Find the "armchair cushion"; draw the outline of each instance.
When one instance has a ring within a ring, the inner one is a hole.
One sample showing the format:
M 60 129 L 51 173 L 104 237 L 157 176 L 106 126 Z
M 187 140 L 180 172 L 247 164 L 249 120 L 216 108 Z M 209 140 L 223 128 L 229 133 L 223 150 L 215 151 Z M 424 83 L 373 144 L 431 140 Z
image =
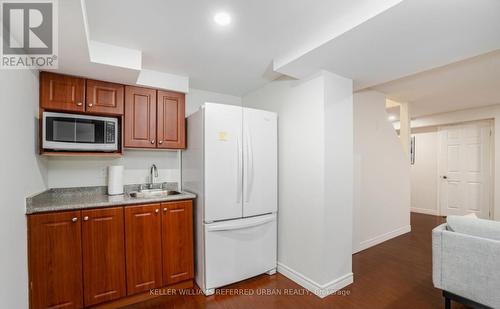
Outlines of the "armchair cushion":
M 433 259 L 433 282 L 435 287 L 478 303 L 493 308 L 500 308 L 500 294 L 498 290 L 500 286 L 500 240 L 495 240 L 452 231 L 449 229 L 448 224 L 443 224 L 433 229 L 432 233 Z M 460 224 L 454 228 L 461 228 Z
M 461 216 L 447 216 L 447 229 L 451 231 L 463 234 L 484 238 L 495 240 L 500 240 L 500 222 L 497 221 L 487 220 Z

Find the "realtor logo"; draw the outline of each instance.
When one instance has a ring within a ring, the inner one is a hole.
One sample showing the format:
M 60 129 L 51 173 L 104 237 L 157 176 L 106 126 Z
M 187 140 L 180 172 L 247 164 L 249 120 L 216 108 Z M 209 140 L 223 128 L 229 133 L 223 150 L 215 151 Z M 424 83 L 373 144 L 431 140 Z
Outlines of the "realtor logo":
M 1 65 L 2 69 L 30 69 L 34 68 L 57 69 L 57 4 L 56 0 L 34 1 L 29 2 L 21 1 L 1 1 L 2 30 Z

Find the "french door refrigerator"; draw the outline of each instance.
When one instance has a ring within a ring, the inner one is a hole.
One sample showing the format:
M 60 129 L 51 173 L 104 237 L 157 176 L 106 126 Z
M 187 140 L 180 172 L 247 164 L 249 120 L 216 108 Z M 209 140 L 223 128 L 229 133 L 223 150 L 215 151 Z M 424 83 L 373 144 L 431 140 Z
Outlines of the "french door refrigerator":
M 195 203 L 196 282 L 206 296 L 213 294 L 217 288 L 264 273 L 272 274 L 276 272 L 277 254 L 277 153 L 277 113 L 229 105 L 210 103 L 205 103 L 198 111 L 187 118 L 187 148 L 182 154 L 182 189 L 198 194 Z

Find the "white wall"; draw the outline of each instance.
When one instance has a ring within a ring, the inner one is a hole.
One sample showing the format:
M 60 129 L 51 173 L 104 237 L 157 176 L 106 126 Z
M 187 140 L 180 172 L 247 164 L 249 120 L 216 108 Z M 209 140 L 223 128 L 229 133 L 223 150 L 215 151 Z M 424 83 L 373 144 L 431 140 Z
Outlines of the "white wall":
M 47 177 L 44 160 L 37 155 L 38 101 L 38 73 L 27 70 L 0 70 L 0 105 L 2 109 L 0 116 L 0 139 L 4 148 L 0 152 L 0 241 L 1 245 L 0 254 L 0 299 L 2 308 L 28 308 L 27 239 L 27 230 L 25 214 L 25 198 L 29 195 L 42 191 L 46 188 Z
M 492 119 L 494 120 L 494 170 L 493 174 L 494 182 L 494 201 L 493 218 L 498 221 L 500 221 L 500 105 L 494 105 L 485 107 L 463 110 L 447 113 L 438 114 L 419 118 L 412 120 L 412 128 L 419 128 L 444 125 L 453 124 L 464 122 L 473 121 Z
M 189 93 L 186 94 L 186 116 L 188 116 L 194 112 L 198 110 L 201 105 L 206 102 L 210 102 L 224 104 L 242 106 L 242 98 L 240 97 L 224 94 L 197 89 L 190 89 Z
M 415 138 L 415 163 L 410 167 L 411 173 L 411 211 L 414 212 L 433 215 L 439 215 L 437 205 L 437 177 L 438 173 L 437 166 L 437 151 L 438 147 L 437 130 L 434 126 L 431 129 L 412 134 Z
M 243 105 L 278 112 L 279 121 L 279 193 L 278 270 L 301 285 L 316 292 L 325 293 L 328 288 L 331 292 L 352 282 L 351 264 L 352 196 L 352 120 L 352 81 L 327 73 L 323 73 L 309 79 L 299 81 L 277 80 L 243 97 Z
M 355 176 L 353 246 L 354 253 L 410 231 L 410 179 L 409 160 L 404 152 L 398 137 L 392 125 L 387 119 L 387 115 L 385 111 L 385 95 L 375 91 L 363 91 L 354 94 L 354 141 L 355 163 Z
M 174 151 L 134 150 L 125 150 L 123 157 L 119 158 L 85 157 L 50 157 L 48 160 L 48 184 L 49 188 L 57 188 L 87 186 L 107 186 L 107 167 L 110 165 L 124 165 L 124 184 L 136 184 L 149 182 L 150 168 L 153 163 L 157 166 L 159 177 L 154 181 L 161 182 L 169 181 L 180 182 L 180 174 L 178 157 L 178 153 Z
M 150 181 L 149 177 L 150 167 L 153 163 L 157 165 L 159 172 L 158 182 L 169 181 L 180 182 L 179 155 L 176 151 L 129 150 L 128 150 L 125 150 L 123 157 L 119 158 L 108 158 L 90 157 L 86 158 L 78 157 L 50 157 L 48 160 L 48 186 L 51 188 L 66 187 L 89 186 L 102 186 L 107 184 L 107 166 L 112 165 L 124 165 L 125 169 L 124 174 L 124 184 L 130 184 L 145 183 Z M 189 115 L 200 107 L 204 102 L 212 102 L 235 105 L 241 105 L 241 98 L 235 96 L 195 89 L 190 89 L 190 91 L 186 96 L 186 115 Z
M 351 254 L 352 248 L 353 210 L 354 162 L 353 141 L 354 137 L 353 84 L 352 80 L 336 75 L 324 72 L 325 84 L 325 105 L 324 109 L 325 151 L 325 228 L 327 239 L 324 249 L 326 253 L 324 263 L 330 266 L 324 268 L 325 280 L 345 277 L 347 272 L 352 272 L 352 259 Z M 342 235 L 342 239 L 331 236 Z

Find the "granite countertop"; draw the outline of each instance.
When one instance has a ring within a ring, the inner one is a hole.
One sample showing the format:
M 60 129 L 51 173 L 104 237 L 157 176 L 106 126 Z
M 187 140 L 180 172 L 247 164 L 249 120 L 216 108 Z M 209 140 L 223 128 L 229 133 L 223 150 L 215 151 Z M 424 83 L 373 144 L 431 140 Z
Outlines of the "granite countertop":
M 187 192 L 181 191 L 181 195 L 159 196 L 144 198 L 140 197 L 136 198 L 130 197 L 129 193 L 139 189 L 139 185 L 126 185 L 124 188 L 124 194 L 113 196 L 107 195 L 107 186 L 67 188 L 62 188 L 50 189 L 30 197 L 26 198 L 26 214 L 31 214 L 45 212 L 71 210 L 95 208 L 100 208 L 123 205 L 143 204 L 148 203 L 163 202 L 179 200 L 194 199 L 197 195 Z M 167 183 L 168 190 L 177 190 L 177 183 Z

